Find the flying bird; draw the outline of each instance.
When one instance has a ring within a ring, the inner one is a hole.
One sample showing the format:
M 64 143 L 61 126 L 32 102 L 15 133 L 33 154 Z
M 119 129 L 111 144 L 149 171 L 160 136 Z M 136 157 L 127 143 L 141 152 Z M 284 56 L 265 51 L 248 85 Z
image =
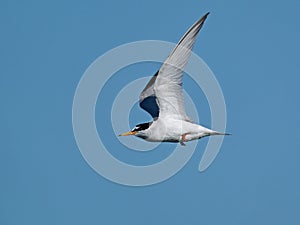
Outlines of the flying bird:
M 228 135 L 227 133 L 223 133 L 209 129 L 193 122 L 187 115 L 185 111 L 182 87 L 182 81 L 184 68 L 189 58 L 198 34 L 204 23 L 209 13 L 207 13 L 200 19 L 187 31 L 167 58 L 161 67 L 150 80 L 140 95 L 139 100 L 140 107 L 152 115 L 153 121 L 136 125 L 131 131 L 118 135 L 123 136 L 133 135 L 151 142 L 179 142 L 182 146 L 186 142 L 193 140 L 199 139 L 206 136 L 217 135 Z

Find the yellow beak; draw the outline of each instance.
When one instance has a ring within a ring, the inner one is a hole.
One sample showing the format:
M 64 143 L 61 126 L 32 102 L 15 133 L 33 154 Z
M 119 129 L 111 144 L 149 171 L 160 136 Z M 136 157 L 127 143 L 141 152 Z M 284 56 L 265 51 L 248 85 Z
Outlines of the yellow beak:
M 123 136 L 134 135 L 138 132 L 135 131 L 128 131 L 130 132 L 126 132 L 119 135 L 119 136 Z

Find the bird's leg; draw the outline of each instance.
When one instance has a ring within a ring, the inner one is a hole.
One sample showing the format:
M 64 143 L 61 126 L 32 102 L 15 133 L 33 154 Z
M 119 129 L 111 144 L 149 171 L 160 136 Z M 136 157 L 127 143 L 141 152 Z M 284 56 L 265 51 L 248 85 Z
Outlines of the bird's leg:
M 180 144 L 183 146 L 185 146 L 184 142 L 186 141 L 186 136 L 191 133 L 184 133 L 181 137 Z

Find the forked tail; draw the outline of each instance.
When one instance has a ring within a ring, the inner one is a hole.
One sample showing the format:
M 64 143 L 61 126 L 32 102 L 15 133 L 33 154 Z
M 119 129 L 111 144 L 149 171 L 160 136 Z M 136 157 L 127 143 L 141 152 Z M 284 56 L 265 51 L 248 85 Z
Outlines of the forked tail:
M 220 132 L 214 131 L 209 135 L 233 135 L 230 133 L 222 133 Z

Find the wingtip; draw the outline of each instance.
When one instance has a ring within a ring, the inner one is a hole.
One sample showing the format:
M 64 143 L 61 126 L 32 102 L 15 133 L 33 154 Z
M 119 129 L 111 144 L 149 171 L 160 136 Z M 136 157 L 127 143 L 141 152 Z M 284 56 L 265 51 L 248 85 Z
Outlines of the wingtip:
M 199 20 L 203 22 L 202 23 L 204 22 L 210 13 L 211 12 L 208 12 Z
M 210 13 L 211 12 L 207 12 L 203 17 L 205 20 L 207 18 Z

